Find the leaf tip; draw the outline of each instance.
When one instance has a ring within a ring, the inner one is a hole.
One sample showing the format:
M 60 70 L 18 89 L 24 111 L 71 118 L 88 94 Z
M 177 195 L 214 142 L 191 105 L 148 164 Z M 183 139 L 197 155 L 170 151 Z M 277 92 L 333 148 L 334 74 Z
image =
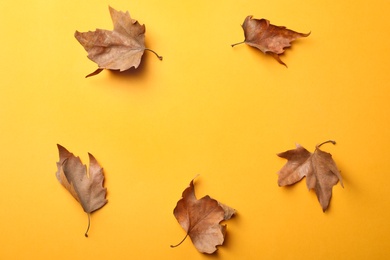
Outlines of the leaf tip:
M 97 75 L 98 74 L 103 71 L 103 68 L 98 68 L 98 69 L 91 73 L 85 76 L 85 78 L 86 78 Z
M 97 161 L 95 157 L 90 153 L 88 151 L 88 155 L 90 162 L 95 163 L 97 163 Z

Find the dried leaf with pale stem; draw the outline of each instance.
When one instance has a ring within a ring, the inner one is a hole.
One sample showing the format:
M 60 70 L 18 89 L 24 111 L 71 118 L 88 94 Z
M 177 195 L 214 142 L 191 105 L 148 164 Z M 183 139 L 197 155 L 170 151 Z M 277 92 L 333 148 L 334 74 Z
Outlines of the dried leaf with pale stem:
M 71 194 L 81 205 L 83 209 L 88 215 L 88 227 L 85 234 L 87 238 L 90 225 L 90 214 L 104 206 L 107 202 L 106 197 L 106 193 L 107 189 L 103 187 L 104 178 L 103 171 L 94 157 L 90 153 L 89 156 L 90 162 L 88 175 L 87 176 L 86 166 L 82 164 L 80 158 L 76 157 L 61 145 L 57 144 L 59 152 L 59 162 L 57 162 L 57 169 L 56 176 L 58 180 Z
M 330 142 L 335 144 L 335 141 L 330 140 L 317 145 L 314 153 L 311 153 L 298 144 L 296 149 L 283 152 L 278 154 L 279 157 L 287 159 L 288 161 L 278 173 L 278 182 L 279 186 L 285 186 L 294 184 L 306 176 L 306 183 L 309 190 L 313 188 L 324 212 L 328 208 L 332 194 L 332 188 L 339 180 L 342 187 L 343 187 L 342 178 L 338 169 L 330 153 L 325 152 L 319 149 L 323 144 Z
M 287 66 L 280 58 L 279 55 L 284 53 L 284 48 L 291 47 L 291 42 L 299 38 L 309 36 L 310 32 L 306 34 L 296 32 L 287 28 L 283 26 L 277 26 L 270 24 L 269 20 L 263 19 L 253 19 L 252 16 L 247 16 L 242 26 L 243 30 L 244 30 L 245 40 L 242 42 L 231 45 L 233 47 L 238 44 L 245 43 L 262 51 L 263 53 L 268 54 L 275 58 L 280 64 Z
M 174 210 L 174 215 L 182 227 L 187 233 L 183 240 L 178 244 L 170 247 L 175 247 L 179 245 L 189 236 L 197 250 L 203 253 L 213 254 L 217 250 L 216 246 L 223 244 L 226 231 L 226 225 L 220 225 L 221 221 L 230 219 L 235 213 L 235 210 L 225 205 L 220 203 L 216 200 L 206 196 L 198 200 L 195 196 L 193 179 L 189 187 L 183 191 L 182 198 L 177 203 L 177 205 Z
M 100 29 L 96 29 L 96 31 L 82 32 L 75 31 L 75 37 L 85 49 L 88 53 L 88 58 L 97 63 L 99 67 L 96 71 L 86 76 L 87 77 L 95 75 L 99 73 L 104 69 L 118 70 L 123 71 L 131 68 L 132 67 L 137 68 L 141 62 L 141 58 L 145 50 L 151 51 L 162 61 L 162 57 L 152 50 L 145 47 L 145 25 L 141 25 L 135 20 L 131 18 L 128 11 L 125 13 L 109 7 L 110 12 L 114 27 L 112 31 Z

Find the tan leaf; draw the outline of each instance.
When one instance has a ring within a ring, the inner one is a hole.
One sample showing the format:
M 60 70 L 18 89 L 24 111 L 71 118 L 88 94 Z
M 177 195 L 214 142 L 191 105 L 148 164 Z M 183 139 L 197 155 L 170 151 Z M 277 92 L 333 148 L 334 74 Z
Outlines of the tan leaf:
M 247 16 L 243 23 L 242 27 L 244 31 L 245 38 L 244 42 L 237 43 L 232 45 L 232 47 L 238 44 L 245 43 L 260 50 L 264 53 L 272 56 L 280 63 L 286 66 L 286 64 L 280 59 L 279 55 L 284 53 L 284 49 L 291 46 L 291 42 L 299 38 L 309 36 L 310 32 L 306 34 L 296 32 L 287 28 L 283 26 L 278 26 L 270 24 L 269 20 L 263 19 L 253 19 L 252 16 Z
M 189 236 L 197 250 L 203 253 L 213 254 L 217 250 L 216 246 L 223 244 L 226 231 L 226 225 L 220 225 L 221 221 L 230 219 L 235 213 L 235 210 L 225 205 L 220 203 L 216 200 L 206 196 L 198 200 L 195 196 L 193 179 L 189 187 L 185 189 L 182 195 L 182 199 L 177 202 L 177 205 L 174 210 L 174 215 L 187 234 L 185 238 L 177 245 L 170 247 L 175 247 L 179 245 Z
M 107 189 L 103 187 L 104 178 L 103 171 L 94 157 L 90 153 L 89 156 L 90 162 L 88 176 L 85 164 L 83 165 L 79 157 L 76 157 L 61 145 L 57 144 L 59 152 L 59 162 L 57 162 L 57 169 L 56 176 L 59 181 L 72 195 L 81 205 L 83 209 L 88 215 L 88 221 L 89 219 L 89 214 L 101 208 L 107 203 L 106 196 Z M 85 235 L 87 236 L 90 222 L 88 224 L 88 228 Z
M 109 7 L 109 9 L 114 27 L 113 31 L 100 29 L 96 29 L 96 31 L 82 32 L 75 31 L 75 37 L 85 49 L 88 53 L 88 58 L 98 64 L 99 68 L 94 72 L 86 76 L 89 77 L 99 73 L 104 69 L 118 70 L 123 71 L 131 68 L 132 67 L 137 68 L 141 62 L 141 58 L 145 50 L 151 51 L 162 61 L 162 57 L 150 49 L 145 48 L 145 26 L 139 24 L 139 22 L 131 18 L 128 11 L 125 13 Z
M 279 157 L 287 159 L 288 161 L 278 173 L 278 182 L 279 186 L 285 186 L 294 184 L 306 176 L 306 183 L 309 190 L 313 188 L 324 212 L 328 208 L 332 194 L 332 188 L 339 180 L 342 187 L 343 187 L 342 178 L 336 165 L 330 154 L 319 149 L 320 146 L 329 142 L 335 144 L 335 141 L 327 141 L 316 146 L 314 153 L 311 153 L 301 146 L 297 144 L 297 148 L 293 150 L 289 150 L 278 154 Z

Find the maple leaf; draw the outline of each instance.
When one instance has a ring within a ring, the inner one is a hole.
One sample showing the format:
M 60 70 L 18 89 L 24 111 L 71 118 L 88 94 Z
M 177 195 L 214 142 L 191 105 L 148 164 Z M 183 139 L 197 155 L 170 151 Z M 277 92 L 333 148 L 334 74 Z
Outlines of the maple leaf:
M 197 250 L 203 253 L 213 254 L 217 250 L 216 246 L 223 244 L 226 231 L 226 225 L 218 224 L 223 220 L 228 220 L 235 214 L 235 210 L 227 206 L 208 196 L 205 196 L 198 200 L 195 196 L 193 179 L 189 187 L 185 189 L 182 195 L 182 199 L 178 201 L 173 213 L 176 218 L 182 227 L 187 233 L 184 239 L 179 244 L 170 247 L 175 247 L 179 245 L 189 236 Z
M 330 142 L 336 145 L 335 141 L 330 140 L 317 145 L 314 153 L 311 153 L 307 150 L 298 144 L 296 145 L 296 149 L 277 154 L 279 157 L 287 159 L 288 161 L 278 173 L 278 182 L 279 186 L 285 186 L 294 184 L 306 176 L 306 182 L 308 190 L 314 189 L 320 204 L 324 212 L 328 208 L 332 194 L 332 188 L 339 180 L 342 187 L 343 187 L 342 178 L 338 169 L 330 153 L 324 152 L 318 148 L 324 144 Z
M 162 57 L 152 50 L 145 47 L 145 25 L 140 25 L 139 22 L 131 18 L 128 11 L 125 13 L 109 7 L 109 9 L 114 27 L 112 31 L 100 29 L 96 29 L 96 31 L 82 32 L 75 31 L 75 37 L 88 53 L 88 58 L 98 64 L 99 68 L 94 72 L 86 76 L 87 77 L 95 75 L 99 73 L 104 69 L 118 70 L 123 71 L 131 68 L 132 67 L 137 68 L 141 62 L 141 58 L 145 50 L 151 51 L 162 61 Z
M 275 58 L 280 64 L 287 66 L 279 57 L 280 54 L 284 53 L 284 48 L 291 47 L 291 42 L 299 38 L 309 36 L 310 32 L 306 34 L 296 32 L 287 28 L 283 26 L 278 26 L 270 24 L 269 20 L 265 19 L 253 19 L 252 16 L 247 16 L 242 26 L 243 30 L 244 30 L 245 40 L 242 42 L 230 45 L 233 47 L 238 44 L 245 43 L 262 51 L 263 53 L 268 54 Z
M 59 162 L 57 162 L 57 169 L 56 176 L 58 180 L 71 194 L 81 205 L 83 209 L 88 215 L 88 227 L 85 235 L 87 238 L 90 225 L 90 214 L 104 206 L 107 202 L 106 197 L 106 193 L 107 189 L 103 187 L 103 183 L 104 179 L 103 170 L 99 165 L 96 159 L 89 153 L 89 158 L 90 162 L 88 175 L 87 176 L 86 166 L 82 164 L 80 158 L 76 157 L 61 145 L 57 144 L 59 152 Z

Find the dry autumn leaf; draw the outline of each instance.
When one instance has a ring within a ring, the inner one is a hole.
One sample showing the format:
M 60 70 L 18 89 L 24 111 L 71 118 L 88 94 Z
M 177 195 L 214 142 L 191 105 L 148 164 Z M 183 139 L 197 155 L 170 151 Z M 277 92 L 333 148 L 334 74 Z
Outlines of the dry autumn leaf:
M 99 68 L 94 72 L 85 77 L 96 75 L 104 69 L 118 70 L 122 71 L 130 69 L 132 67 L 137 68 L 141 62 L 141 58 L 145 50 L 151 51 L 162 61 L 162 57 L 152 50 L 145 47 L 145 25 L 140 25 L 138 21 L 131 18 L 128 11 L 125 13 L 109 7 L 109 9 L 114 27 L 113 31 L 100 29 L 96 29 L 96 31 L 82 32 L 75 31 L 75 37 L 85 49 L 88 53 L 88 58 L 98 64 Z
M 216 246 L 223 244 L 226 231 L 226 225 L 220 225 L 221 221 L 230 219 L 235 213 L 235 210 L 225 205 L 220 203 L 216 200 L 206 196 L 198 200 L 195 196 L 193 179 L 189 187 L 185 189 L 182 195 L 182 199 L 179 200 L 174 210 L 174 215 L 187 234 L 183 240 L 178 244 L 170 247 L 175 247 L 179 245 L 189 236 L 197 250 L 203 253 L 213 254 L 217 250 Z
M 278 182 L 279 186 L 285 186 L 294 184 L 306 176 L 306 183 L 309 190 L 313 188 L 324 212 L 328 208 L 332 194 L 332 188 L 339 180 L 342 187 L 343 187 L 342 178 L 338 169 L 330 153 L 325 152 L 319 149 L 323 144 L 331 142 L 335 145 L 335 141 L 326 141 L 316 146 L 314 153 L 311 153 L 301 146 L 297 144 L 297 148 L 293 150 L 289 150 L 278 154 L 279 157 L 287 159 L 288 161 L 278 173 Z
M 99 165 L 93 155 L 89 154 L 89 158 L 90 162 L 88 176 L 87 173 L 86 166 L 82 164 L 80 158 L 76 157 L 61 145 L 57 144 L 59 152 L 59 162 L 57 162 L 57 169 L 56 176 L 58 180 L 71 194 L 81 205 L 83 209 L 88 215 L 88 227 L 85 234 L 87 238 L 90 225 L 90 214 L 104 206 L 107 202 L 106 197 L 106 193 L 107 189 L 103 187 L 103 183 L 104 179 L 103 170 Z
M 270 24 L 269 20 L 263 19 L 253 19 L 252 16 L 247 16 L 242 26 L 243 30 L 244 30 L 245 40 L 242 42 L 231 45 L 233 47 L 238 44 L 245 43 L 260 50 L 264 53 L 272 56 L 281 64 L 287 66 L 279 57 L 280 54 L 284 53 L 284 48 L 291 47 L 291 42 L 299 38 L 309 36 L 310 32 L 306 34 L 296 32 L 287 28 L 283 26 L 278 26 Z

